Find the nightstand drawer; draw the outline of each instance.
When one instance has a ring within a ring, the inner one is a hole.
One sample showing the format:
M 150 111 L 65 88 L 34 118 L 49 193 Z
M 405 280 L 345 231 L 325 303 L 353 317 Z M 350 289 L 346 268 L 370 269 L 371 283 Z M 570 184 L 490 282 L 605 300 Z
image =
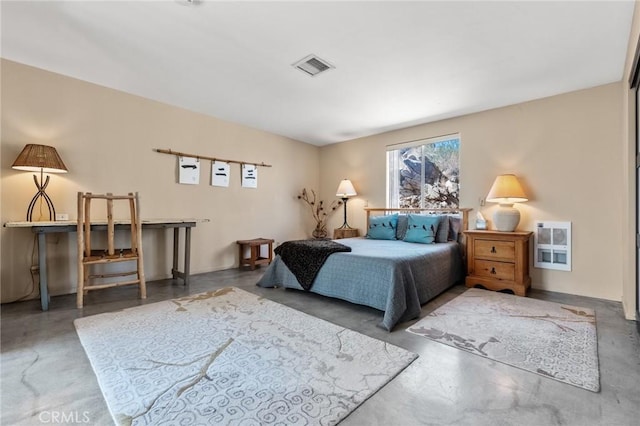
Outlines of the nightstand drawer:
M 477 276 L 500 280 L 504 280 L 513 281 L 515 278 L 515 264 L 491 261 L 488 261 L 476 259 L 474 262 L 474 275 Z
M 494 260 L 508 261 L 515 262 L 515 243 L 511 241 L 485 240 L 479 239 L 475 239 L 474 244 L 475 258 L 489 259 Z

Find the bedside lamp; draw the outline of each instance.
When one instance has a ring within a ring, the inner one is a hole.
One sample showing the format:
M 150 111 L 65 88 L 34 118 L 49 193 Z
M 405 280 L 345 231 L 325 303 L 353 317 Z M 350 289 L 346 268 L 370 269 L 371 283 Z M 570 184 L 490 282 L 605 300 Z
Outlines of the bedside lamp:
M 357 195 L 352 183 L 349 179 L 343 179 L 340 183 L 335 196 L 341 197 L 344 204 L 344 224 L 338 229 L 352 229 L 347 223 L 347 202 L 349 197 Z
M 512 174 L 505 174 L 497 177 L 494 182 L 486 199 L 489 202 L 499 203 L 499 207 L 494 213 L 493 218 L 495 226 L 498 231 L 511 232 L 515 230 L 520 220 L 520 213 L 517 209 L 513 207 L 513 203 L 529 201 L 516 176 Z
M 50 179 L 49 175 L 46 176 L 46 180 L 43 180 L 43 173 L 67 173 L 68 170 L 54 147 L 43 145 L 31 144 L 27 144 L 12 165 L 13 169 L 25 171 L 40 172 L 40 182 L 37 178 L 37 175 L 33 175 L 34 181 L 38 191 L 30 202 L 27 212 L 27 221 L 33 221 L 33 210 L 38 200 L 42 197 L 46 203 L 49 210 L 49 220 L 55 220 L 55 209 L 52 201 L 45 191 Z

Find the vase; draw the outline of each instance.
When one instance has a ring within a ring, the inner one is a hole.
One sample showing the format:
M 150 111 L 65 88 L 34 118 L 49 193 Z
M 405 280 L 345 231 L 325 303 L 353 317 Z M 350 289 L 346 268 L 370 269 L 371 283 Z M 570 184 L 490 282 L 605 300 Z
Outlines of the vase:
M 313 232 L 312 231 L 312 236 L 316 239 L 322 239 L 327 237 L 328 233 L 325 225 L 323 224 L 317 224 L 317 225 Z

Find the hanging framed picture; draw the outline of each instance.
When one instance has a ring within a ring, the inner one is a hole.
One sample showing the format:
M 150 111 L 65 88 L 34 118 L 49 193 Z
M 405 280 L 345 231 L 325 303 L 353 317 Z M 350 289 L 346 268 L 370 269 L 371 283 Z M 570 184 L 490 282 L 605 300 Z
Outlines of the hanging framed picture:
M 242 187 L 249 188 L 257 188 L 257 182 L 258 178 L 257 167 L 251 164 L 242 164 Z
M 180 184 L 193 184 L 195 185 L 199 184 L 200 174 L 200 162 L 198 158 L 190 157 L 178 156 L 178 175 Z
M 534 266 L 538 268 L 568 271 L 571 271 L 571 222 L 535 221 L 534 246 Z
M 229 186 L 230 172 L 230 166 L 228 162 L 218 161 L 217 160 L 212 162 L 211 179 L 211 186 L 227 187 Z

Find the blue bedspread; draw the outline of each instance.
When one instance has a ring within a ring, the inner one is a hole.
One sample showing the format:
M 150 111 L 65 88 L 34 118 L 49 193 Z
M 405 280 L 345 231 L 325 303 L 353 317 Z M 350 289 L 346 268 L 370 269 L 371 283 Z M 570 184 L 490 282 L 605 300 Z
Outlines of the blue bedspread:
M 399 322 L 417 318 L 422 305 L 464 277 L 463 270 L 458 243 L 420 244 L 394 240 L 372 240 L 364 238 L 340 239 L 340 243 L 351 247 L 353 251 L 346 253 L 333 253 L 327 260 L 315 279 L 311 291 L 326 296 L 368 306 L 385 312 L 380 326 L 389 331 Z M 295 277 L 277 255 L 257 285 L 264 287 L 280 287 L 302 289 Z

